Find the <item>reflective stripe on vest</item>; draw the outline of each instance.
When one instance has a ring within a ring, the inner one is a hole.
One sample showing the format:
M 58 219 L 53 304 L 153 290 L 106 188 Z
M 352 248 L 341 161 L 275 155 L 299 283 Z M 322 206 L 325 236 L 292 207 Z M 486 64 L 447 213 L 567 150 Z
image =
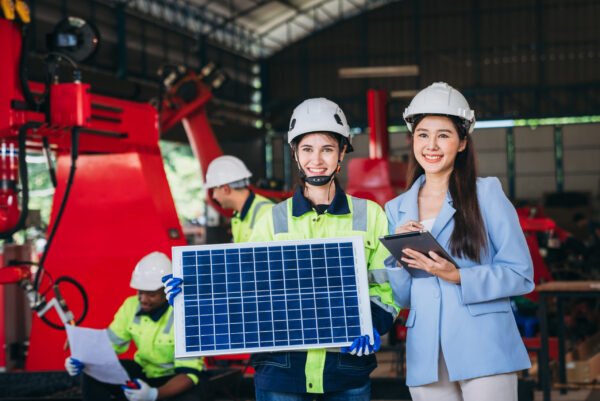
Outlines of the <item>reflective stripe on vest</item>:
M 376 269 L 374 270 L 369 270 L 368 273 L 368 279 L 369 283 L 373 283 L 382 284 L 388 283 L 388 275 L 386 270 L 384 269 Z
M 264 201 L 256 203 L 251 220 L 250 225 L 251 230 L 253 228 L 255 223 L 256 217 L 259 211 L 263 206 L 271 203 L 272 202 L 270 202 Z
M 171 370 L 174 369 L 174 363 L 164 363 L 156 365 L 163 369 L 167 370 Z
M 141 318 L 139 314 L 139 313 L 141 310 L 141 305 L 138 305 L 136 312 L 134 315 L 133 323 L 138 324 L 142 323 L 141 322 Z
M 363 199 L 352 197 L 353 211 L 352 215 L 353 219 L 353 231 L 358 231 L 367 232 L 367 200 Z
M 377 305 L 381 308 L 389 313 L 394 317 L 397 316 L 398 312 L 392 305 L 390 305 L 382 303 L 379 296 L 370 296 L 370 301 Z
M 174 313 L 171 313 L 168 320 L 166 325 L 163 331 L 164 334 L 169 334 L 171 328 L 173 324 L 174 318 Z
M 274 231 L 274 235 L 285 233 L 289 232 L 287 212 L 288 208 L 288 204 L 292 200 L 287 200 L 276 205 L 272 208 L 272 212 Z
M 113 345 L 118 346 L 116 347 L 121 347 L 125 345 L 129 344 L 129 340 L 124 339 L 116 335 L 111 329 L 107 329 L 107 332 L 109 339 Z
M 352 230 L 366 232 L 367 230 L 367 200 L 353 197 L 351 198 L 353 207 L 352 216 Z M 288 217 L 288 202 L 291 202 L 291 198 L 286 201 L 273 206 L 272 212 L 274 231 L 274 235 L 289 232 Z

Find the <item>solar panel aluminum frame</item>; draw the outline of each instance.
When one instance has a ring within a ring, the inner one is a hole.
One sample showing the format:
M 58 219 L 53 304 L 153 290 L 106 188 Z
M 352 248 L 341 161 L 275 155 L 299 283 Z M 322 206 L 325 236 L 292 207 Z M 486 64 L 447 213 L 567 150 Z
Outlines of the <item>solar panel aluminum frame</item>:
M 359 236 L 352 237 L 300 240 L 273 241 L 266 243 L 251 243 L 181 246 L 172 248 L 173 273 L 174 277 L 183 278 L 183 254 L 192 251 L 207 251 L 235 249 L 253 249 L 265 247 L 271 248 L 295 245 L 313 245 L 337 243 L 351 243 L 354 257 L 354 276 L 357 294 L 360 329 L 360 335 L 368 335 L 373 340 L 373 331 L 370 302 L 368 276 L 364 248 L 363 237 Z M 174 312 L 175 356 L 178 358 L 249 353 L 304 350 L 316 348 L 337 348 L 351 345 L 352 340 L 340 342 L 336 341 L 314 344 L 301 344 L 297 345 L 245 347 L 228 349 L 191 351 L 186 349 L 185 300 L 186 296 L 186 286 L 182 284 L 182 293 L 174 299 Z M 315 263 L 311 256 L 311 263 Z

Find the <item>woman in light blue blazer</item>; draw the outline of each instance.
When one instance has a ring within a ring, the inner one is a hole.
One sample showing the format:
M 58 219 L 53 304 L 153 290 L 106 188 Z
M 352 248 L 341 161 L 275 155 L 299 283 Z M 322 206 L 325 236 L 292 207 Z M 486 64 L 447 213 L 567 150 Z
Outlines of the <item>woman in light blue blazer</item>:
M 413 400 L 517 401 L 517 371 L 530 368 L 530 362 L 511 310 L 510 297 L 525 294 L 534 289 L 532 261 L 515 210 L 505 195 L 498 178 L 477 178 L 475 156 L 471 135 L 475 122 L 475 115 L 462 95 L 446 83 L 438 82 L 419 92 L 405 111 L 404 116 L 409 130 L 412 148 L 409 167 L 409 190 L 386 204 L 390 233 L 428 230 L 454 259 L 456 265 L 431 252 L 428 256 L 406 248 L 402 262 L 413 268 L 409 271 L 394 263 L 387 269 L 397 305 L 411 309 L 406 324 L 408 328 L 407 347 L 407 381 Z

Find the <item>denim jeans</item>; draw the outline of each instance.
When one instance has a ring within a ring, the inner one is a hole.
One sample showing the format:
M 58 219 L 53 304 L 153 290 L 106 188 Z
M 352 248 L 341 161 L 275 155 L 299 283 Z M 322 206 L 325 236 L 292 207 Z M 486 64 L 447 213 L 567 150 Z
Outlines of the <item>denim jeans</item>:
M 256 389 L 256 401 L 311 401 L 315 400 L 322 401 L 370 401 L 371 397 L 371 385 L 369 381 L 366 385 L 359 387 L 337 392 L 331 392 L 322 394 L 302 393 L 290 393 L 266 391 L 258 389 Z

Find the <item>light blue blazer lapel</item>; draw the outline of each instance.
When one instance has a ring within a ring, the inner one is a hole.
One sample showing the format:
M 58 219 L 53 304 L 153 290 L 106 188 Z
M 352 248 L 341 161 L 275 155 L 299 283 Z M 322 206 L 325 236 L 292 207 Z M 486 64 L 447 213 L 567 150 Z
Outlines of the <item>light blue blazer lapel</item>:
M 396 222 L 397 226 L 406 222 L 410 220 L 419 221 L 418 196 L 420 188 L 425 180 L 425 176 L 421 175 L 415 182 L 408 191 L 403 194 L 401 203 L 398 210 L 399 214 Z
M 442 231 L 452 219 L 456 211 L 453 206 L 452 199 L 449 192 L 448 192 L 439 214 L 437 216 L 431 231 L 431 234 L 437 239 Z

